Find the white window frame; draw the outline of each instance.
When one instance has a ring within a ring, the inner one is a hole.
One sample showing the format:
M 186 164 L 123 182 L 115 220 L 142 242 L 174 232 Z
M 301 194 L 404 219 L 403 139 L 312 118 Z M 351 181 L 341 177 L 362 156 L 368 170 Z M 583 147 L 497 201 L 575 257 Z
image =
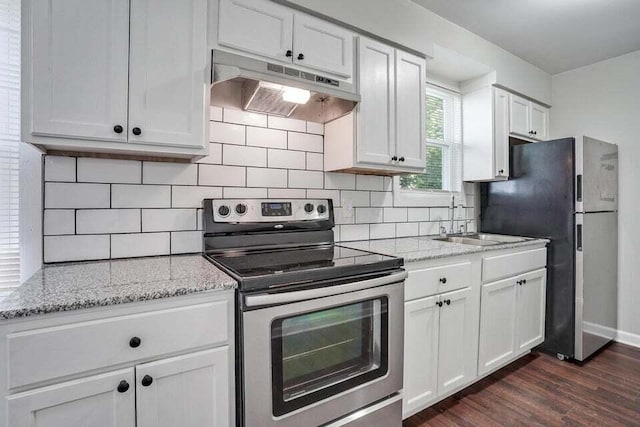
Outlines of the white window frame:
M 462 134 L 463 130 L 461 128 L 460 133 L 460 166 L 457 172 L 460 175 L 456 178 L 460 183 L 460 188 L 456 190 L 409 190 L 401 188 L 400 181 L 400 177 L 394 177 L 393 184 L 394 206 L 405 207 L 434 206 L 438 205 L 442 206 L 446 206 L 450 205 L 452 194 L 455 198 L 457 203 L 465 198 L 464 187 L 462 180 L 462 158 L 463 154 L 462 145 Z M 447 143 L 442 141 L 426 138 L 424 143 L 428 145 L 444 147 L 451 147 L 454 143 L 455 122 L 453 120 L 453 110 L 451 103 L 455 97 L 461 97 L 460 93 L 431 84 L 427 81 L 427 94 L 433 94 L 450 99 L 448 108 L 445 108 L 445 141 L 452 141 Z M 448 173 L 443 173 L 443 186 L 449 187 L 452 176 L 450 171 L 453 166 L 452 163 L 451 148 L 449 148 L 447 156 L 449 160 L 444 166 Z M 463 126 L 460 122 L 459 127 Z

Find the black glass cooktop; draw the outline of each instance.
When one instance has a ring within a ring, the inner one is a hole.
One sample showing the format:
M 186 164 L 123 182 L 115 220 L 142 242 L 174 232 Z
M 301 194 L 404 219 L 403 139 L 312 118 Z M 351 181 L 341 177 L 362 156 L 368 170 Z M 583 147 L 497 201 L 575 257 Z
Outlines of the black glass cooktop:
M 349 248 L 337 245 L 319 246 L 280 250 L 269 250 L 246 253 L 236 252 L 230 252 L 206 256 L 240 282 L 240 289 L 244 291 L 277 287 L 288 285 L 310 283 L 322 280 L 332 280 L 345 278 L 356 275 L 371 274 L 401 267 L 403 263 L 402 259 L 385 255 Z

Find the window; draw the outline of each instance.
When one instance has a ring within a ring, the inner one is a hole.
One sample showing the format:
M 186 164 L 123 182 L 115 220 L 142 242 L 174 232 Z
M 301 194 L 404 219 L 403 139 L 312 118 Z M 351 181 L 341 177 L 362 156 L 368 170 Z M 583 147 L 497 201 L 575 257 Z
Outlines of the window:
M 399 178 L 399 191 L 432 192 L 436 191 L 457 192 L 461 190 L 462 144 L 461 117 L 461 100 L 459 94 L 442 89 L 427 84 L 426 99 L 426 172 L 422 174 L 406 175 Z
M 0 296 L 19 284 L 20 278 L 19 230 L 19 178 L 18 174 L 20 133 L 20 0 L 0 0 Z

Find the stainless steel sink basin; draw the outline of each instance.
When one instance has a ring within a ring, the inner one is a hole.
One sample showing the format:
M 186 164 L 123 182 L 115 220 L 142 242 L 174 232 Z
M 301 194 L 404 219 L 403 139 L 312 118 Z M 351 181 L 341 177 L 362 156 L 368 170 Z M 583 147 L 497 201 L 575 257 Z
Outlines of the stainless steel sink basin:
M 476 233 L 463 236 L 458 235 L 456 236 L 451 236 L 436 238 L 434 240 L 478 246 L 488 246 L 506 243 L 523 242 L 529 239 L 526 238 L 488 234 Z

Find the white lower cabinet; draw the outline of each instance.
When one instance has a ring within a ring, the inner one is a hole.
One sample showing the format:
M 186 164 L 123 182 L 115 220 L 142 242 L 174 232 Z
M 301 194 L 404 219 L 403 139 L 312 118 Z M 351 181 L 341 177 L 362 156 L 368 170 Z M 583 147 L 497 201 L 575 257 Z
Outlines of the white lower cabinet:
M 132 427 L 136 426 L 135 417 L 135 405 L 134 368 L 120 370 L 70 381 L 17 394 L 8 398 L 8 426 L 51 427 Z
M 483 285 L 482 294 L 479 353 L 479 375 L 492 371 L 531 349 L 544 341 L 544 327 L 546 296 L 546 268 Z

